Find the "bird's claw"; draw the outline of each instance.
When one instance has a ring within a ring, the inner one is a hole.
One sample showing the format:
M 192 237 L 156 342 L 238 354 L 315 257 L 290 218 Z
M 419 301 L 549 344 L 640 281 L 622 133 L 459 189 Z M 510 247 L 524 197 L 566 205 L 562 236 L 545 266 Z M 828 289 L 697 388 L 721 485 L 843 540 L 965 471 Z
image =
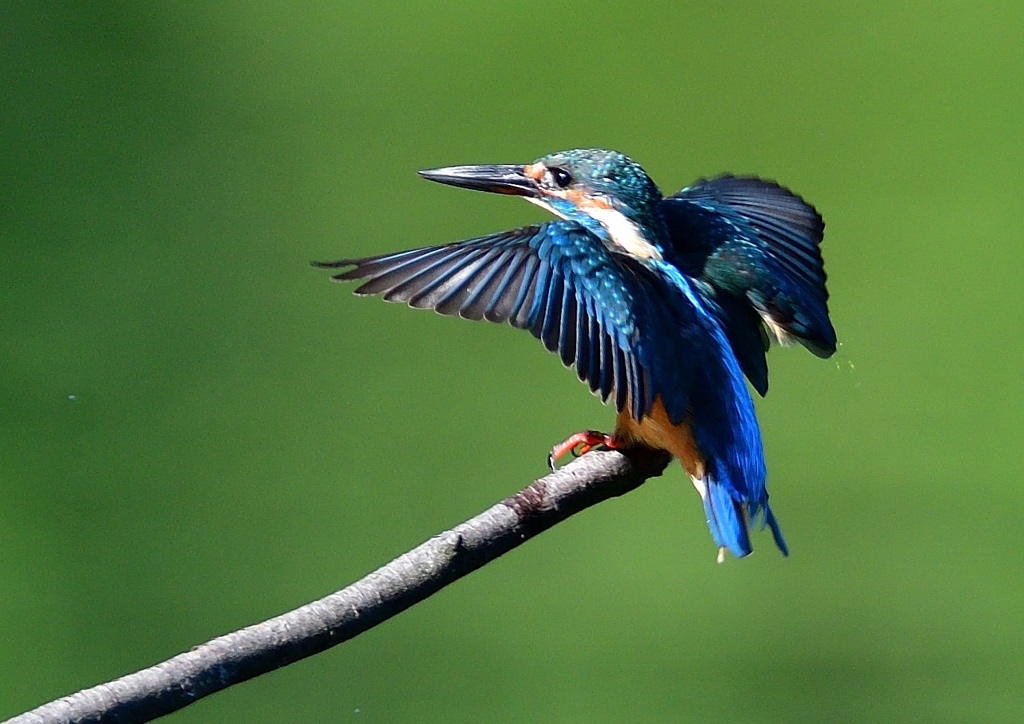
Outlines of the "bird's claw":
M 553 447 L 548 456 L 548 464 L 552 472 L 557 471 L 556 461 L 568 453 L 576 457 L 582 456 L 594 448 L 601 445 L 614 449 L 616 445 L 611 435 L 591 430 L 587 430 L 574 434 L 559 444 Z

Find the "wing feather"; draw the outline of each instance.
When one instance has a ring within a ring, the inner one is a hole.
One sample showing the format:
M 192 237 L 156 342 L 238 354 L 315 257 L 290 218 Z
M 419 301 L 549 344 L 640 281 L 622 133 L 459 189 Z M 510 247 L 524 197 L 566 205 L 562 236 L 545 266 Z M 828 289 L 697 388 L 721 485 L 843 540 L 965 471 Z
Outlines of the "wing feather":
M 528 330 L 568 366 L 575 366 L 579 378 L 606 401 L 612 396 L 617 410 L 626 410 L 638 420 L 651 409 L 650 360 L 641 359 L 631 343 L 636 337 L 637 310 L 648 293 L 635 270 L 629 270 L 582 226 L 568 221 L 556 221 L 460 242 L 371 257 L 318 264 L 330 269 L 344 269 L 333 277 L 340 281 L 363 280 L 356 293 L 382 295 L 386 300 L 434 310 L 445 315 L 510 324 Z M 685 409 L 686 388 L 674 394 L 676 408 Z
M 828 315 L 826 277 L 820 248 L 825 224 L 815 208 L 784 187 L 760 178 L 726 176 L 701 180 L 660 202 L 681 270 L 708 285 L 714 295 L 740 299 L 761 316 L 770 327 L 798 340 L 816 355 L 826 357 L 835 352 L 836 336 Z M 763 349 L 752 343 L 751 322 L 742 308 L 720 299 L 726 332 L 746 374 L 762 394 L 768 388 Z
M 512 257 L 500 280 L 496 283 L 484 310 L 483 318 L 494 323 L 501 323 L 508 322 L 513 313 L 515 299 L 504 291 L 513 288 L 521 288 L 531 256 L 526 250 L 519 248 L 514 248 Z
M 581 381 L 586 381 L 590 370 L 591 348 L 591 342 L 590 329 L 591 319 L 586 310 L 586 301 L 576 300 L 576 336 L 575 365 L 577 374 Z

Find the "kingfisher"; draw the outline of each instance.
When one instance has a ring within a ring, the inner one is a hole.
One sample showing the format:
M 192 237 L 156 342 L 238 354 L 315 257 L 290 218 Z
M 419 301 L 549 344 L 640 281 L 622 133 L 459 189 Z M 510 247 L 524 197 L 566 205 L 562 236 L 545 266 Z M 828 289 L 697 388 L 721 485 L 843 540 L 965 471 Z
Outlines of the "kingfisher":
M 355 292 L 471 320 L 485 320 L 527 330 L 606 402 L 612 400 L 618 414 L 611 434 L 589 430 L 573 435 L 550 451 L 549 465 L 569 452 L 580 456 L 596 446 L 619 449 L 641 446 L 666 451 L 680 461 L 702 500 L 707 522 L 721 563 L 727 550 L 739 558 L 751 553 L 750 526 L 768 527 L 783 556 L 789 552 L 768 500 L 766 464 L 752 397 L 744 378 L 763 397 L 769 388 L 766 352 L 772 343 L 800 344 L 823 359 L 836 352 L 836 334 L 828 315 L 826 277 L 820 249 L 825 224 L 815 208 L 787 188 L 766 179 L 728 175 L 701 179 L 666 198 L 641 166 L 622 153 L 598 149 L 576 149 L 549 154 L 527 165 L 467 165 L 419 171 L 421 178 L 458 187 L 518 196 L 555 214 L 556 220 L 451 243 L 369 257 L 314 263 L 316 267 L 345 270 L 331 277 L 337 281 L 364 280 Z

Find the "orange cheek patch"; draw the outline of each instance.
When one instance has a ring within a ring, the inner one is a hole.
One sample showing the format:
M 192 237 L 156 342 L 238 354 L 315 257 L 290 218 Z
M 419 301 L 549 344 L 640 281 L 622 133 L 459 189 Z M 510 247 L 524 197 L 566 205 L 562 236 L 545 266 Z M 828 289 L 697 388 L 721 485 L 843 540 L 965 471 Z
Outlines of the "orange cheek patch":
M 523 170 L 526 176 L 536 181 L 540 181 L 542 178 L 546 168 L 540 163 L 535 163 L 525 166 Z
M 570 190 L 559 190 L 542 188 L 541 193 L 549 197 L 567 200 L 578 206 L 581 196 L 578 192 Z
M 569 189 L 559 192 L 555 191 L 547 192 L 551 195 L 566 199 L 572 203 L 579 209 L 585 211 L 589 209 L 596 209 L 609 210 L 612 208 L 609 202 L 605 199 L 599 196 L 590 196 L 584 191 L 577 189 Z
M 605 198 L 598 196 L 587 196 L 580 191 L 571 192 L 571 198 L 578 207 L 582 209 L 596 209 L 611 210 L 612 206 Z

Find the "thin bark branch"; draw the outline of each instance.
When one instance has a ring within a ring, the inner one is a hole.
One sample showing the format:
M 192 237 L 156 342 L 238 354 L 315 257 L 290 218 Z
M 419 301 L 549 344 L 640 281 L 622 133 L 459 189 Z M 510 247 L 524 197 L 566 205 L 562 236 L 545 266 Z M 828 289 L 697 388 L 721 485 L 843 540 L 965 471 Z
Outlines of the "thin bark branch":
M 49 724 L 77 722 L 113 722 L 129 724 L 148 721 L 182 708 L 210 694 L 327 649 L 368 630 L 579 511 L 604 500 L 630 492 L 652 476 L 660 475 L 670 458 L 665 454 L 641 449 L 628 455 L 617 452 L 591 452 L 569 465 L 533 483 L 515 495 L 463 523 L 431 539 L 342 590 L 290 612 L 212 640 L 154 666 L 49 703 L 8 720 L 7 724 Z

